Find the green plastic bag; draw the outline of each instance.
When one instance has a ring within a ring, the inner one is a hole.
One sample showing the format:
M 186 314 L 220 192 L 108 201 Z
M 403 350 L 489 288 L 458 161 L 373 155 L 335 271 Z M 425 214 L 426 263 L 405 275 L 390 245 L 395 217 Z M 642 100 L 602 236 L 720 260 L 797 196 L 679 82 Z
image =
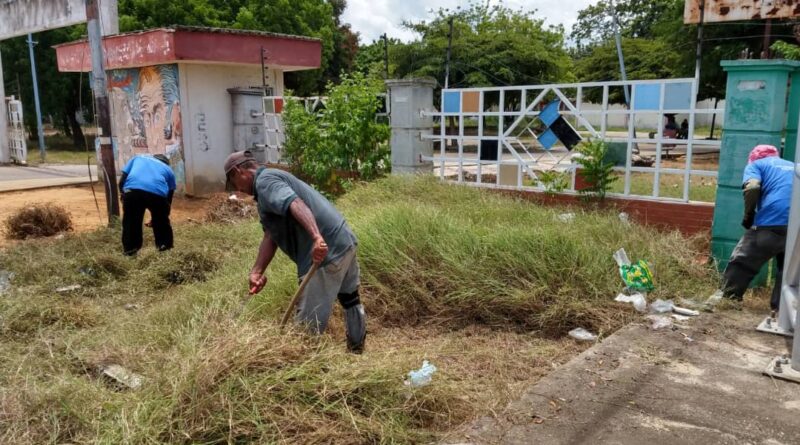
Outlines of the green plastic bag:
M 633 264 L 620 266 L 620 274 L 623 281 L 629 289 L 641 292 L 649 292 L 655 289 L 655 285 L 652 273 L 647 263 L 643 260 L 640 260 Z

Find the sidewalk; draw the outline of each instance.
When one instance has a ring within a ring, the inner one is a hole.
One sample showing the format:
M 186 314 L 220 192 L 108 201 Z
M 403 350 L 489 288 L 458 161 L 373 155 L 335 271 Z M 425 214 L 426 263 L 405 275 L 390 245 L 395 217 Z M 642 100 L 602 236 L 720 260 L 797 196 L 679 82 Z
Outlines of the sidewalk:
M 771 358 L 791 351 L 791 339 L 754 332 L 754 328 L 762 317 L 745 311 L 703 315 L 690 321 L 691 327 L 674 331 L 653 331 L 642 325 L 633 325 L 625 328 L 585 352 L 540 381 L 495 417 L 481 419 L 447 443 L 476 444 L 618 444 L 622 445 L 693 444 L 742 444 L 787 445 L 800 443 L 800 385 L 770 378 L 761 374 Z
M 43 164 L 39 166 L 0 166 L 0 192 L 81 184 L 89 183 L 90 179 L 86 165 Z M 91 179 L 97 182 L 97 166 L 91 165 Z

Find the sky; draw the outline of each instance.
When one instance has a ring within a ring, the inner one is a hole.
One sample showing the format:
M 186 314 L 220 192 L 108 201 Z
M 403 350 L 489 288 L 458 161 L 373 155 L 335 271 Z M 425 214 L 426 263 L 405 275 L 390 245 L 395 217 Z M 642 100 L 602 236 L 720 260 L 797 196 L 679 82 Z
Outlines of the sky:
M 431 9 L 436 10 L 440 7 L 453 9 L 458 6 L 467 7 L 469 0 L 347 0 L 347 7 L 343 16 L 344 21 L 351 24 L 353 30 L 360 33 L 361 43 L 369 43 L 377 39 L 385 32 L 391 37 L 407 41 L 414 39 L 415 34 L 403 28 L 401 23 L 405 20 L 412 21 L 426 20 L 433 17 Z M 537 16 L 545 19 L 547 24 L 563 24 L 568 33 L 577 19 L 578 11 L 598 0 L 504 0 L 503 4 L 513 9 L 537 10 Z

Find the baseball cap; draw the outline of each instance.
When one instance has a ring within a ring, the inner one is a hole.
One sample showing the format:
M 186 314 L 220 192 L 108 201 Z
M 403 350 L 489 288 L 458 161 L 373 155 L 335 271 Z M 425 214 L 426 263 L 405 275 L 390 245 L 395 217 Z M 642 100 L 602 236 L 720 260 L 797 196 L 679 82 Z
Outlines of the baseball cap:
M 768 157 L 774 157 L 781 156 L 777 148 L 771 145 L 758 145 L 753 149 L 749 155 L 748 159 L 748 163 L 752 163 L 758 160 Z
M 255 162 L 256 160 L 251 152 L 247 150 L 242 151 L 238 151 L 231 154 L 226 158 L 224 165 L 224 170 L 226 175 L 230 173 L 230 171 L 239 166 L 247 162 L 251 161 Z

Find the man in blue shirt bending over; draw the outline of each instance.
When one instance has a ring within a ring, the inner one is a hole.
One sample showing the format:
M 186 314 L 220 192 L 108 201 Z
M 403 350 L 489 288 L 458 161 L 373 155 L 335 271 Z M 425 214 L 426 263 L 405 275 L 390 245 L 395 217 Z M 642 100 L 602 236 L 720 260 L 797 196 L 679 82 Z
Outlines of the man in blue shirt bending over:
M 787 230 L 791 201 L 794 164 L 779 157 L 778 151 L 774 146 L 760 145 L 753 149 L 749 157 L 749 163 L 744 171 L 743 184 L 745 207 L 744 217 L 742 224 L 746 231 L 733 252 L 723 277 L 723 295 L 728 298 L 741 301 L 751 281 L 771 258 L 776 258 L 776 280 L 771 299 L 771 309 L 776 312 L 779 307 Z
M 166 156 L 160 154 L 155 156 L 143 155 L 138 155 L 134 157 L 124 166 L 119 184 L 123 207 L 122 230 L 122 241 L 125 255 L 135 255 L 142 246 L 142 226 L 145 210 L 150 210 L 151 220 L 156 246 L 159 251 L 170 250 L 173 246 L 173 233 L 169 218 L 172 200 L 176 186 L 175 176 L 169 165 L 169 161 Z

